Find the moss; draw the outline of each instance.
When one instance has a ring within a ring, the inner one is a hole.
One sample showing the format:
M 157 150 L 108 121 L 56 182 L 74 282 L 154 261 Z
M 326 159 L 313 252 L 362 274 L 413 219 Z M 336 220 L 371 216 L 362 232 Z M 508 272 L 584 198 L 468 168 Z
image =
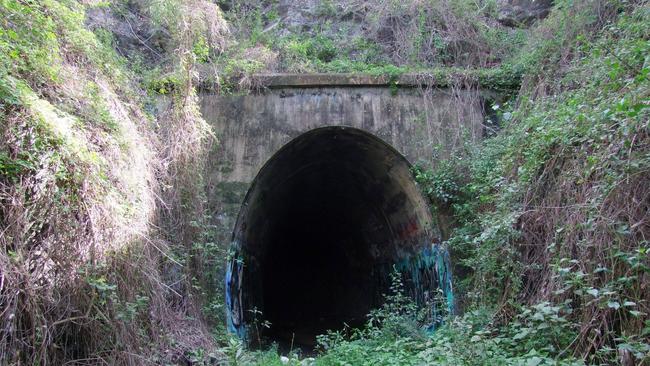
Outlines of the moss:
M 243 182 L 220 182 L 217 185 L 216 195 L 220 198 L 219 201 L 228 204 L 240 204 L 243 200 L 246 194 L 250 184 Z

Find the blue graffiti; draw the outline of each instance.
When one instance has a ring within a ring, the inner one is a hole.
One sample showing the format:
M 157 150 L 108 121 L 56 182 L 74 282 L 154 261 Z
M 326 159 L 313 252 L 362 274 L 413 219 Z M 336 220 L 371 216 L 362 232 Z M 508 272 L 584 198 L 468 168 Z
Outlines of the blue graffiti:
M 405 279 L 405 289 L 419 306 L 429 306 L 431 313 L 431 322 L 426 328 L 426 332 L 432 332 L 439 327 L 446 315 L 453 315 L 455 310 L 455 304 L 452 279 L 451 263 L 448 250 L 443 245 L 433 244 L 414 255 L 410 256 L 396 263 L 395 267 Z
M 446 315 L 454 315 L 455 303 L 453 289 L 451 263 L 448 250 L 443 246 L 436 243 L 426 247 L 416 254 L 404 258 L 393 264 L 387 265 L 381 265 L 376 273 L 380 282 L 384 282 L 388 280 L 390 272 L 395 269 L 402 274 L 405 290 L 418 306 L 430 308 L 431 322 L 424 328 L 429 333 L 435 331 L 442 323 Z M 237 249 L 227 267 L 225 279 L 225 291 L 227 327 L 229 333 L 237 335 L 241 339 L 245 340 L 247 336 L 247 329 L 244 317 L 242 299 L 242 280 L 244 265 L 244 259 Z
M 243 259 L 236 253 L 231 261 L 230 259 L 226 272 L 225 282 L 226 317 L 227 321 L 227 329 L 229 333 L 237 335 L 241 339 L 246 339 L 246 326 L 243 319 L 242 302 L 242 275 L 244 264 Z

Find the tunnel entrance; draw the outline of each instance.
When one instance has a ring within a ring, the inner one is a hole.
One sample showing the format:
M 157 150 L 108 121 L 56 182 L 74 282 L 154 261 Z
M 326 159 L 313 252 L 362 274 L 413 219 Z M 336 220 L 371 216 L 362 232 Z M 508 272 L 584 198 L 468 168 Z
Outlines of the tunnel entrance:
M 233 233 L 232 256 L 226 279 L 226 294 L 229 330 L 244 338 L 255 341 L 262 338 L 274 342 L 306 347 L 314 346 L 316 336 L 330 329 L 340 329 L 345 325 L 358 326 L 364 323 L 366 314 L 380 305 L 389 285 L 388 274 L 395 263 L 408 263 L 432 242 L 432 218 L 427 204 L 413 181 L 408 161 L 389 145 L 378 138 L 361 130 L 345 127 L 326 127 L 310 131 L 292 140 L 273 156 L 259 172 L 245 198 Z M 412 278 L 421 277 L 414 271 Z

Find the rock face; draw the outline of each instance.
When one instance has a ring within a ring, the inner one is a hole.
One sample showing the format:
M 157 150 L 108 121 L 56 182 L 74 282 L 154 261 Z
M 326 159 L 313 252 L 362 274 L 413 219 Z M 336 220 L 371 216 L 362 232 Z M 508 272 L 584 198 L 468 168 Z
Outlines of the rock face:
M 314 19 L 317 15 L 318 8 L 320 4 L 320 1 L 312 0 L 294 0 L 290 1 L 286 0 L 280 0 L 278 4 L 278 10 L 281 16 L 288 27 L 304 27 L 308 28 L 314 23 Z
M 110 31 L 114 37 L 115 41 L 114 47 L 122 55 L 128 58 L 141 55 L 148 64 L 157 64 L 165 54 L 171 51 L 171 47 L 169 43 L 171 37 L 165 30 L 160 27 L 154 27 L 151 23 L 148 17 L 143 14 L 142 9 L 145 5 L 138 1 L 132 1 L 119 14 L 109 7 L 92 7 L 86 11 L 86 26 L 93 31 L 99 29 Z
M 553 0 L 497 0 L 498 14 L 497 20 L 504 25 L 509 26 L 527 26 L 536 20 L 541 19 L 547 16 L 553 4 Z

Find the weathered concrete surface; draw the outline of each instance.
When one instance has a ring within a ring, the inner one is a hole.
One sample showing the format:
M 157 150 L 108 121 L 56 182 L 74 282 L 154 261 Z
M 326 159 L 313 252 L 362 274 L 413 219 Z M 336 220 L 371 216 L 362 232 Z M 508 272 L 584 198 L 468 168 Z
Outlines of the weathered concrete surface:
M 293 138 L 314 128 L 341 125 L 359 128 L 378 136 L 402 153 L 411 163 L 423 162 L 432 164 L 468 139 L 477 141 L 482 135 L 483 109 L 481 100 L 476 94 L 462 90 L 454 94 L 443 90 L 433 92 L 429 97 L 423 97 L 418 89 L 400 89 L 394 96 L 389 88 L 373 87 L 319 87 L 315 88 L 290 88 L 270 89 L 259 95 L 231 96 L 201 95 L 200 105 L 203 116 L 213 127 L 220 142 L 211 160 L 216 162 L 209 173 L 214 182 L 251 182 L 264 163 L 281 147 Z
M 424 94 L 419 88 L 390 88 L 384 80 L 343 77 L 303 76 L 300 80 L 275 77 L 273 86 L 257 94 L 236 96 L 200 95 L 200 105 L 203 116 L 213 127 L 219 141 L 211 153 L 207 175 L 209 190 L 209 199 L 216 214 L 216 225 L 221 229 L 217 239 L 228 244 L 241 203 L 250 184 L 265 162 L 286 143 L 305 132 L 319 127 L 344 125 L 358 128 L 377 136 L 399 151 L 412 163 L 420 162 L 432 165 L 467 140 L 481 139 L 483 132 L 483 100 L 475 91 L 436 89 Z M 295 82 L 298 87 L 288 85 Z
M 386 75 L 374 75 L 349 73 L 333 74 L 324 73 L 304 74 L 292 74 L 277 73 L 273 74 L 262 74 L 253 76 L 253 84 L 271 88 L 314 87 L 359 87 L 366 86 L 389 87 L 393 86 L 414 87 L 430 87 L 445 86 L 446 80 L 436 80 L 431 74 L 417 73 L 405 73 L 393 77 Z

